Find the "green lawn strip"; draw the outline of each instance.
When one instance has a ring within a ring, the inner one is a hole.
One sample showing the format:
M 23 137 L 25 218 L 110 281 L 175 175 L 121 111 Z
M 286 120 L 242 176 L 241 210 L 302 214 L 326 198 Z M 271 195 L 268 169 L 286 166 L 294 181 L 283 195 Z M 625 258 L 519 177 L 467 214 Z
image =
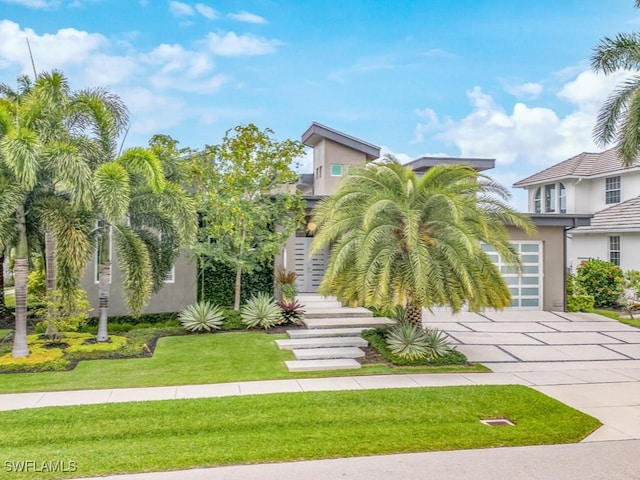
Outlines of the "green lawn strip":
M 27 459 L 76 461 L 79 470 L 68 477 L 148 471 L 158 471 L 222 465 L 288 461 L 426 451 L 577 442 L 599 426 L 597 420 L 526 387 L 525 386 L 477 386 L 279 394 L 226 398 L 162 401 L 47 408 L 4 412 L 0 418 L 0 447 L 4 461 Z M 490 427 L 480 423 L 479 418 L 507 417 L 516 423 L 516 427 Z M 34 478 L 31 473 L 11 473 L 14 479 Z M 38 478 L 64 477 L 40 472 Z
M 283 361 L 293 359 L 292 352 L 278 349 L 275 340 L 286 336 L 282 334 L 267 334 L 260 332 L 232 332 L 226 333 L 166 337 L 159 340 L 153 357 L 143 358 L 81 361 L 74 370 L 53 372 L 0 374 L 0 393 L 7 393 L 113 388 L 164 386 L 231 382 L 255 380 L 393 373 L 466 372 L 488 370 L 481 366 L 474 367 L 402 368 L 391 368 L 385 365 L 368 365 L 361 369 L 320 372 L 289 373 Z
M 633 319 L 622 317 L 616 312 L 608 310 L 596 309 L 594 313 L 620 322 L 628 325 L 640 328 L 640 319 Z
M 0 329 L 0 340 L 7 336 L 13 330 L 9 329 Z

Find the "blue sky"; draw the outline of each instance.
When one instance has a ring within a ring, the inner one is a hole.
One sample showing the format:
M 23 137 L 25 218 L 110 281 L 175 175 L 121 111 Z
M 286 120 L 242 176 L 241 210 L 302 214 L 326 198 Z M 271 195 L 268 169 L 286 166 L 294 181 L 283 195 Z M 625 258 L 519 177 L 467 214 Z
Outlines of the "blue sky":
M 598 107 L 625 74 L 604 77 L 589 70 L 590 51 L 602 36 L 640 29 L 640 10 L 633 10 L 633 0 L 501 0 L 307 1 L 262 0 L 202 2 L 151 0 L 0 0 L 0 81 L 11 84 L 19 73 L 32 73 L 24 38 L 29 37 L 38 70 L 60 69 L 68 75 L 73 89 L 104 85 L 125 99 L 133 118 L 127 146 L 144 144 L 155 133 L 169 133 L 183 145 L 196 148 L 219 142 L 227 128 L 250 122 L 273 129 L 279 138 L 298 138 L 313 120 L 383 147 L 405 162 L 425 154 L 495 158 L 498 167 L 490 174 L 506 185 L 582 151 L 598 151 L 590 136 Z M 513 204 L 524 210 L 524 194 L 516 190 Z

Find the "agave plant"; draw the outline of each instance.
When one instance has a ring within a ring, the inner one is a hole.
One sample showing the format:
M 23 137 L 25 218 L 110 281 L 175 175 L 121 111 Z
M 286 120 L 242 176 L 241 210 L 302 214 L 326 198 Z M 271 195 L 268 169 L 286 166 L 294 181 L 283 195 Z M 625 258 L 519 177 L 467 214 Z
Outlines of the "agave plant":
M 387 345 L 394 354 L 400 357 L 413 360 L 426 357 L 428 353 L 429 341 L 427 334 L 423 329 L 411 323 L 399 323 L 388 330 L 386 338 Z
M 285 323 L 293 323 L 297 325 L 303 325 L 304 314 L 305 312 L 303 309 L 304 305 L 302 305 L 297 301 L 286 301 L 284 300 L 276 304 L 280 308 L 282 317 Z
M 241 310 L 241 321 L 249 328 L 262 328 L 266 330 L 282 322 L 282 317 L 280 309 L 275 302 L 272 296 L 264 293 L 260 293 L 250 299 Z
M 179 316 L 182 325 L 187 331 L 194 332 L 212 331 L 221 328 L 224 318 L 222 310 L 219 306 L 213 304 L 207 301 L 201 301 L 184 309 Z
M 432 359 L 444 356 L 452 349 L 450 342 L 445 333 L 436 329 L 427 329 L 425 333 L 427 340 L 427 347 L 426 354 L 429 359 Z

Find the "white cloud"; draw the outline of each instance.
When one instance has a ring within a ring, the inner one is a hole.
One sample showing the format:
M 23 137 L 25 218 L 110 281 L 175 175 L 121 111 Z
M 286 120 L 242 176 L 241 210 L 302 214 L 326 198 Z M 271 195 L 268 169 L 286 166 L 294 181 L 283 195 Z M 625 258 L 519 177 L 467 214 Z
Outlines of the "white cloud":
M 496 102 L 492 96 L 485 93 L 479 87 L 475 87 L 467 93 L 473 107 L 471 112 L 460 120 L 441 119 L 430 109 L 419 110 L 419 116 L 428 120 L 418 123 L 416 129 L 416 140 L 420 140 L 426 131 L 433 130 L 436 137 L 456 146 L 462 156 L 495 158 L 498 165 L 507 165 L 522 161 L 527 161 L 540 167 L 555 163 L 585 150 L 597 151 L 591 136 L 597 108 L 609 92 L 610 79 L 605 80 L 590 72 L 584 72 L 573 81 L 566 83 L 557 94 L 573 104 L 574 110 L 561 118 L 553 109 L 541 107 L 530 107 L 521 102 L 515 103 L 510 111 Z
M 204 17 L 211 20 L 215 19 L 217 16 L 217 12 L 213 8 L 209 6 L 204 4 L 199 3 L 195 5 L 195 10 L 199 13 Z
M 243 22 L 257 24 L 265 24 L 267 23 L 266 19 L 258 15 L 246 11 L 242 11 L 238 13 L 234 13 L 227 15 L 232 19 Z
M 29 39 L 35 62 L 38 71 L 56 69 L 63 69 L 69 66 L 76 66 L 84 64 L 89 58 L 108 44 L 108 40 L 103 35 L 69 28 L 61 29 L 52 34 L 47 33 L 39 36 L 30 28 L 21 29 L 19 25 L 9 20 L 1 20 L 0 25 L 0 62 L 19 65 L 24 72 L 31 72 L 31 65 L 25 39 Z
M 169 7 L 170 11 L 174 16 L 179 17 L 193 16 L 195 13 L 193 7 L 188 4 L 182 2 L 176 1 L 169 1 Z
M 283 43 L 277 40 L 271 40 L 249 34 L 238 35 L 234 32 L 229 32 L 222 35 L 214 33 L 209 33 L 207 37 L 209 49 L 215 54 L 221 56 L 242 56 L 261 55 L 274 52 L 277 47 Z
M 589 70 L 581 73 L 572 81 L 566 83 L 558 93 L 558 96 L 578 106 L 581 110 L 591 112 L 598 111 L 602 103 L 621 81 L 622 81 L 631 74 L 626 71 L 620 71 L 606 76 Z
M 133 88 L 123 89 L 119 92 L 125 103 L 132 113 L 130 134 L 135 135 L 147 135 L 165 131 L 170 128 L 180 125 L 186 119 L 186 107 L 182 100 L 169 96 L 161 95 L 149 89 L 141 87 L 135 87 Z
M 507 85 L 505 88 L 506 91 L 517 98 L 526 98 L 531 99 L 535 98 L 541 94 L 544 90 L 544 86 L 539 83 L 528 82 L 523 84 L 515 85 Z
M 28 8 L 35 9 L 44 9 L 56 7 L 61 3 L 57 0 L 2 0 L 3 3 L 21 5 Z
M 420 55 L 422 56 L 433 57 L 437 57 L 452 58 L 456 57 L 456 55 L 452 53 L 442 49 L 438 48 L 433 48 L 428 50 L 421 53 Z

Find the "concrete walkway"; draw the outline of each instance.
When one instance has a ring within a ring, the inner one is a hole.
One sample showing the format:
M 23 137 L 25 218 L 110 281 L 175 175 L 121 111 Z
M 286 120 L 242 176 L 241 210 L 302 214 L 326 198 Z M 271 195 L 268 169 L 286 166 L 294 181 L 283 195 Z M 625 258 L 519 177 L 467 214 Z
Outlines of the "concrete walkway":
M 597 443 L 504 448 L 361 457 L 288 463 L 232 466 L 215 468 L 101 477 L 102 480 L 325 480 L 339 479 L 360 480 L 398 480 L 430 478 L 444 480 L 629 480 L 640 479 L 640 457 L 637 453 L 640 448 L 640 440 Z

